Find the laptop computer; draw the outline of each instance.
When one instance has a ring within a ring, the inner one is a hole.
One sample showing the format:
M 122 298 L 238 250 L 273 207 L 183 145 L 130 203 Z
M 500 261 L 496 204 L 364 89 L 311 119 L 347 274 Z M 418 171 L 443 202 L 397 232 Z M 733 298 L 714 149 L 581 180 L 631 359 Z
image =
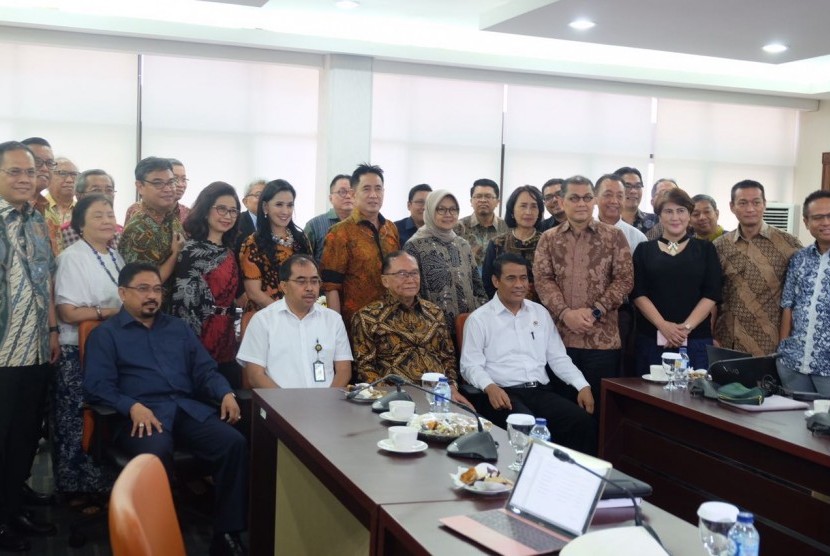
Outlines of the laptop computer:
M 558 552 L 571 540 L 585 533 L 590 525 L 605 482 L 573 464 L 561 461 L 553 456 L 551 446 L 533 442 L 525 455 L 525 461 L 504 508 L 467 515 L 452 516 L 439 520 L 447 527 L 503 556 L 523 556 Z M 587 465 L 601 475 L 606 476 L 611 464 L 590 457 L 592 465 Z

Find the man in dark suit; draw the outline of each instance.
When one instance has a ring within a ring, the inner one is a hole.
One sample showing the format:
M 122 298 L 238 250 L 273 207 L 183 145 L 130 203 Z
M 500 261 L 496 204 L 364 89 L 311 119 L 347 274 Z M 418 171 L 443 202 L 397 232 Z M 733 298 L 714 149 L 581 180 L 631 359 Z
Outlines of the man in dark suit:
M 266 180 L 257 180 L 250 183 L 247 187 L 242 202 L 248 210 L 239 215 L 239 234 L 237 239 L 235 252 L 236 250 L 237 256 L 246 238 L 256 231 L 256 220 L 260 195 L 266 184 Z
M 115 429 L 112 440 L 129 454 L 151 453 L 161 458 L 172 481 L 174 443 L 182 443 L 199 458 L 209 463 L 215 486 L 214 535 L 210 555 L 245 554 L 238 534 L 247 527 L 247 477 L 248 467 L 247 444 L 241 433 L 231 426 L 240 420 L 240 410 L 228 381 L 216 371 L 217 365 L 184 321 L 159 312 L 163 290 L 158 268 L 146 263 L 129 263 L 119 273 L 119 295 L 123 303 L 122 310 L 93 331 L 87 342 L 84 388 L 88 401 L 113 407 L 124 419 Z M 197 396 L 219 401 L 221 405 L 218 416 L 215 408 L 197 400 Z

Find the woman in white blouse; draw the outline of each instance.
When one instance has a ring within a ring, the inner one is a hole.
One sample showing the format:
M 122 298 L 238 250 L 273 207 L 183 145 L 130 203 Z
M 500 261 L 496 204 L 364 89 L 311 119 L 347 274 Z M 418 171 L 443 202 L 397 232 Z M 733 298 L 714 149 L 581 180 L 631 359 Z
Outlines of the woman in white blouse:
M 59 320 L 61 356 L 54 386 L 51 413 L 55 491 L 68 497 L 71 506 L 88 506 L 93 512 L 96 506 L 91 504 L 89 494 L 107 491 L 111 485 L 111 478 L 103 475 L 100 467 L 95 465 L 81 447 L 83 424 L 82 408 L 83 400 L 82 382 L 83 376 L 79 358 L 78 335 L 78 323 L 88 320 L 103 320 L 117 313 L 121 305 L 117 285 L 118 275 L 125 262 L 110 244 L 116 232 L 116 221 L 111 201 L 102 195 L 90 195 L 79 201 L 72 212 L 71 225 L 81 238 L 58 255 L 55 283 L 55 301 Z

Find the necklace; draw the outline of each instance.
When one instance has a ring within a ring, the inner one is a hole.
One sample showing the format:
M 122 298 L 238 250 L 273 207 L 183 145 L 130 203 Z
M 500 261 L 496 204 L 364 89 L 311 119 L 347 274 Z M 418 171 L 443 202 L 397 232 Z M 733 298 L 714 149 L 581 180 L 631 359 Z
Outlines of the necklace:
M 689 239 L 687 235 L 678 241 L 670 241 L 664 237 L 660 237 L 659 240 L 663 244 L 667 245 L 667 249 L 670 255 L 674 256 L 678 253 L 679 247 Z
M 110 271 L 106 266 L 102 258 L 97 250 L 84 238 L 84 241 L 90 248 L 95 255 L 99 263 L 105 271 L 110 279 L 116 286 L 118 285 L 117 281 L 113 276 Z M 109 247 L 106 248 L 108 252 L 116 270 L 119 274 L 121 270 L 118 266 L 116 259 L 114 255 L 114 251 Z
M 275 234 L 272 234 L 272 240 L 278 244 L 285 247 L 289 247 L 289 248 L 293 246 L 294 242 L 293 236 L 287 232 L 287 236 L 283 238 Z
M 518 237 L 516 233 L 516 229 L 515 228 L 512 230 L 512 234 L 515 239 L 522 243 L 525 243 L 533 239 L 539 232 L 535 229 L 533 232 L 529 237 L 525 239 Z

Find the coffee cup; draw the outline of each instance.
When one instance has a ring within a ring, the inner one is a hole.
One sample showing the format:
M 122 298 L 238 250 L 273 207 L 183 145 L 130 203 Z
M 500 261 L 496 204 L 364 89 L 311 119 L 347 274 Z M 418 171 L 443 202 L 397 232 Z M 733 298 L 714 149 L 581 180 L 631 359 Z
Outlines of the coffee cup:
M 830 399 L 816 399 L 813 404 L 814 412 L 818 413 L 823 412 L 830 412 Z
M 415 427 L 403 426 L 393 426 L 388 429 L 388 438 L 397 449 L 411 449 L 416 443 L 419 430 Z
M 388 403 L 390 414 L 396 419 L 401 420 L 408 419 L 414 415 L 415 409 L 415 402 L 406 400 L 395 400 Z
M 649 367 L 650 373 L 650 377 L 655 380 L 666 380 L 667 378 L 666 371 L 662 364 L 657 365 L 650 365 Z

